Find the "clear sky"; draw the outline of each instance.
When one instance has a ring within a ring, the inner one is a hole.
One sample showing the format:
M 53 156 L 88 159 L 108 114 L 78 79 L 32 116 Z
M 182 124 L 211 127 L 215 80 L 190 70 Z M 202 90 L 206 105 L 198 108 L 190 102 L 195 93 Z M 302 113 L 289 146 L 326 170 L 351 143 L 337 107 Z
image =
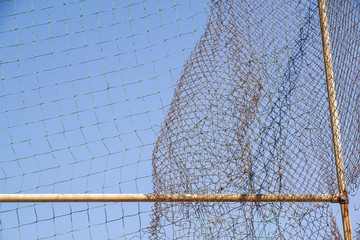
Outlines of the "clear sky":
M 0 165 L 0 188 L 3 193 L 152 193 L 151 175 L 152 171 L 151 161 L 153 145 L 172 97 L 174 87 L 186 60 L 202 33 L 206 20 L 205 9 L 207 4 L 202 1 L 165 1 L 161 0 L 137 1 L 0 1 L 1 84 L 0 89 L 0 151 L 2 158 Z M 1 204 L 0 217 L 2 239 L 53 239 L 86 239 L 129 238 L 144 235 L 139 231 L 149 225 L 149 214 L 152 204 L 73 203 L 31 204 Z
M 56 0 L 9 1 L 0 1 L 0 72 L 1 76 L 0 93 L 0 193 L 152 193 L 152 167 L 151 163 L 153 146 L 172 98 L 174 88 L 187 59 L 203 32 L 206 21 L 207 0 L 104 0 L 100 1 Z M 137 239 L 144 235 L 143 231 L 149 224 L 152 204 L 124 203 L 4 203 L 0 205 L 0 239 Z M 352 203 L 351 207 L 359 212 L 360 204 Z M 353 216 L 355 226 L 359 219 Z

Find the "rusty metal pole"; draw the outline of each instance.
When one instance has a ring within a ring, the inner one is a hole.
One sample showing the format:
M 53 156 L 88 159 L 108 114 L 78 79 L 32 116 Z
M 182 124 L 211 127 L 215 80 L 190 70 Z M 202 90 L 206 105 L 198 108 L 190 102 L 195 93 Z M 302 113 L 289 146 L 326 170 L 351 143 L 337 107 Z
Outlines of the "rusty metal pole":
M 0 194 L 0 202 L 322 202 L 339 203 L 341 200 L 341 194 Z
M 327 86 L 329 105 L 331 121 L 333 140 L 334 150 L 339 192 L 343 198 L 343 202 L 340 203 L 341 208 L 344 236 L 345 240 L 352 240 L 352 235 L 350 218 L 349 207 L 349 200 L 346 185 L 344 166 L 341 142 L 341 138 L 338 114 L 337 106 L 335 85 L 331 54 L 330 39 L 327 16 L 326 4 L 326 0 L 318 0 L 321 30 L 323 49 L 324 60 Z

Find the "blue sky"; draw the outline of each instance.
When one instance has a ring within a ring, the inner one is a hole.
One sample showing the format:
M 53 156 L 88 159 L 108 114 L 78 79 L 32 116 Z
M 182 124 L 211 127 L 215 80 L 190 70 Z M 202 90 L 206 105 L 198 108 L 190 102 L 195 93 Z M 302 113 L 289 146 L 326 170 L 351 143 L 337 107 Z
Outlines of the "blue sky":
M 44 1 L 0 1 L 0 46 L 1 50 L 0 121 L 0 185 L 1 193 L 152 193 L 151 175 L 152 171 L 151 161 L 153 146 L 172 98 L 175 84 L 189 55 L 203 32 L 206 21 L 206 1 L 173 0 L 63 1 L 48 0 Z M 148 227 L 152 203 L 48 203 L 35 204 L 25 203 L 2 203 L 0 207 L 1 239 L 107 239 L 141 237 L 141 229 Z M 352 208 L 360 208 L 353 204 Z
M 173 89 L 188 56 L 202 33 L 206 20 L 205 9 L 207 5 L 203 1 L 144 1 L 4 1 L 0 3 L 1 84 L 0 89 L 0 149 L 3 159 L 0 164 L 0 187 L 2 193 L 152 193 L 151 174 L 151 161 L 153 145 L 172 97 Z M 152 204 L 123 203 L 98 203 L 12 204 L 1 204 L 1 235 L 3 239 L 28 237 L 46 239 L 108 238 L 129 238 L 143 235 L 138 231 L 149 225 L 149 214 Z

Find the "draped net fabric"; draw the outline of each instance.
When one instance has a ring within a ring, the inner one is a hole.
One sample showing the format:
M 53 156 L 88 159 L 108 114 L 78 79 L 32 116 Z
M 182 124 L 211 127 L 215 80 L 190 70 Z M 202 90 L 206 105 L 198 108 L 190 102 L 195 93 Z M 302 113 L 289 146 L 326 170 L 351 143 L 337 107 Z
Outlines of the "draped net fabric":
M 283 1 L 219 1 L 212 1 L 205 31 L 188 60 L 176 87 L 174 96 L 153 153 L 153 183 L 155 193 L 171 193 L 216 194 L 220 193 L 261 194 L 321 194 L 338 193 L 325 72 L 318 6 L 315 0 Z M 156 203 L 153 209 L 151 228 L 151 239 L 262 239 L 342 239 L 328 203 Z M 360 93 L 359 74 L 360 53 L 359 32 L 359 4 L 355 1 L 327 1 L 332 54 L 338 102 L 347 185 L 351 193 L 358 188 L 360 171 L 359 146 L 360 113 L 359 108 Z
M 68 0 L 24 1 L 0 0 L 0 194 L 109 193 L 280 194 L 325 194 L 338 193 L 338 188 L 331 130 L 329 107 L 317 0 L 109 0 Z M 341 216 L 338 204 L 316 203 L 106 203 L 73 202 L 59 203 L 18 203 L 0 203 L 0 239 L 288 239 L 341 239 Z M 360 156 L 360 2 L 356 0 L 326 0 L 347 188 L 349 192 L 354 239 L 360 239 Z

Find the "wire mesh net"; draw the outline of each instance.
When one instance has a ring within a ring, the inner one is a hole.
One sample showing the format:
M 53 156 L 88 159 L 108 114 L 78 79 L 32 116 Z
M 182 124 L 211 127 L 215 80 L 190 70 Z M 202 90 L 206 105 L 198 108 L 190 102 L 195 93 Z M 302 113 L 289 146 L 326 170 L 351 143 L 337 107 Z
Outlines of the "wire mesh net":
M 325 194 L 338 192 L 325 74 L 318 7 L 315 0 L 238 1 L 232 0 L 194 1 L 183 0 L 169 1 L 158 0 L 134 1 L 0 1 L 1 84 L 0 89 L 0 186 L 1 193 L 223 193 Z M 327 203 L 44 203 L 1 203 L 0 208 L 0 236 L 5 239 L 224 239 L 340 239 L 338 213 Z M 330 32 L 347 186 L 353 200 L 359 198 L 358 190 L 360 170 L 360 134 L 359 29 L 360 5 L 355 1 L 332 1 L 327 1 Z M 359 237 L 358 218 L 353 231 Z M 360 206 L 355 201 L 351 209 L 357 212 Z
M 180 80 L 175 90 L 174 98 L 154 150 L 154 189 L 156 193 L 239 193 L 243 194 L 320 193 L 338 193 L 334 158 L 330 119 L 318 6 L 316 1 L 213 1 L 205 32 L 186 64 Z M 254 238 L 287 239 L 293 238 L 336 239 L 340 237 L 328 204 L 249 204 L 227 203 L 220 204 L 198 203 L 175 204 L 171 203 L 156 203 L 152 217 L 153 239 L 169 236 L 174 239 L 190 238 L 215 239 Z M 342 127 L 346 176 L 349 189 L 356 189 L 359 181 L 359 107 L 357 99 L 360 92 L 358 83 L 359 53 L 358 27 L 359 19 L 359 5 L 354 2 L 333 2 L 329 4 L 329 15 L 332 40 L 336 84 L 339 95 L 340 123 Z

